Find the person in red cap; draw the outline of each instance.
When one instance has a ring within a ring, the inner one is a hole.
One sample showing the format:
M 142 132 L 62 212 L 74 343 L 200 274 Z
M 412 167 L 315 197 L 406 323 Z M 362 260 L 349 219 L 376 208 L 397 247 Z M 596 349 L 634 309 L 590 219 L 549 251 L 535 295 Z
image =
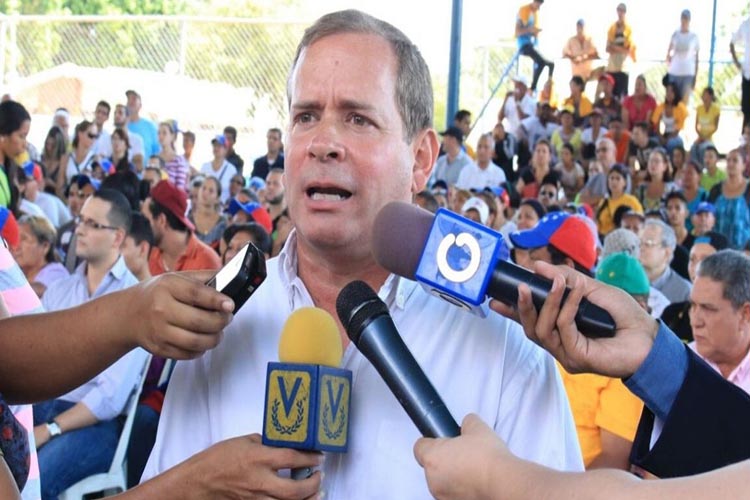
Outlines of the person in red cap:
M 604 72 L 599 79 L 594 107 L 602 110 L 604 115 L 604 125 L 608 126 L 610 119 L 621 116 L 621 105 L 618 98 L 614 95 L 615 83 L 615 78 L 610 74 Z
M 152 250 L 149 260 L 149 267 L 152 275 L 157 275 L 169 271 L 220 269 L 221 263 L 218 254 L 194 235 L 194 226 L 186 216 L 187 204 L 187 195 L 168 181 L 161 181 L 151 190 L 149 198 L 144 201 L 142 211 L 151 224 L 154 235 L 155 246 Z

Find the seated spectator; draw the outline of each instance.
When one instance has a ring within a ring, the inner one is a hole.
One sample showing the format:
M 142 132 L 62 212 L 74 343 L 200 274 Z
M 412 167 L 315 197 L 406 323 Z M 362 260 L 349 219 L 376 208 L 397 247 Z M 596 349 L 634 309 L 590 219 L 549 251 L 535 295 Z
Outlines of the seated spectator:
M 636 124 L 642 122 L 649 124 L 649 135 L 651 131 L 651 118 L 653 113 L 657 106 L 656 100 L 652 95 L 648 93 L 645 75 L 639 75 L 635 81 L 635 89 L 634 94 L 626 97 L 622 104 L 622 117 L 624 126 L 631 132 Z
M 559 116 L 560 122 L 560 126 L 552 134 L 550 142 L 553 148 L 553 155 L 555 159 L 559 159 L 561 150 L 564 144 L 569 144 L 573 146 L 574 150 L 574 156 L 579 158 L 582 145 L 582 134 L 580 129 L 575 127 L 573 121 L 573 114 L 569 109 L 563 108 L 560 112 Z
M 50 284 L 69 275 L 65 267 L 61 264 L 55 248 L 56 230 L 46 218 L 35 216 L 24 216 L 18 221 L 19 243 L 12 251 L 14 258 L 23 271 L 26 278 L 38 296 L 42 296 Z
M 213 157 L 212 161 L 204 163 L 201 169 L 201 173 L 205 176 L 210 176 L 216 178 L 220 186 L 220 201 L 222 205 L 226 204 L 230 198 L 231 190 L 231 181 L 238 173 L 237 168 L 231 163 L 226 158 L 227 149 L 224 135 L 218 135 L 212 139 L 211 144 L 212 145 Z
M 585 171 L 588 171 L 589 162 L 596 159 L 596 145 L 601 138 L 604 138 L 608 131 L 603 125 L 603 114 L 600 109 L 594 108 L 589 116 L 589 126 L 582 131 L 581 140 L 582 141 L 581 154 Z
M 516 184 L 516 191 L 520 194 L 521 198 L 537 198 L 542 179 L 550 172 L 551 152 L 551 146 L 547 140 L 540 139 L 534 148 L 530 165 L 519 172 L 519 179 Z
M 45 168 L 45 188 L 51 188 L 53 193 L 62 194 L 62 191 L 57 191 L 59 184 L 58 179 L 64 177 L 67 164 L 68 146 L 68 139 L 59 127 L 55 126 L 50 128 L 47 134 L 41 156 L 41 162 Z
M 130 394 L 139 381 L 139 376 L 148 354 L 140 348 L 129 353 L 93 379 L 59 398 L 34 405 L 34 432 L 37 444 L 43 498 L 55 498 L 67 488 L 84 477 L 109 470 L 118 440 L 121 426 L 118 417 L 125 408 Z M 81 209 L 81 222 L 76 230 L 78 241 L 76 252 L 84 261 L 71 276 L 58 280 L 49 286 L 42 299 L 45 310 L 52 311 L 69 308 L 105 294 L 134 285 L 137 281 L 127 268 L 119 250 L 129 228 L 131 210 L 127 199 L 120 193 L 110 190 L 100 190 Z
M 688 346 L 724 378 L 750 393 L 750 295 L 748 287 L 750 280 L 750 259 L 739 252 L 730 250 L 722 250 L 704 259 L 698 267 L 695 281 L 690 297 L 691 304 L 690 321 L 695 340 Z
M 229 200 L 236 197 L 242 189 L 246 187 L 246 181 L 244 177 L 240 174 L 235 174 L 232 178 L 230 183 L 229 192 L 229 197 L 225 201 L 225 206 L 228 206 Z M 265 186 L 265 183 L 262 179 L 261 181 Z
M 684 146 L 683 142 L 679 135 L 684 128 L 684 124 L 688 114 L 688 111 L 681 99 L 681 95 L 672 82 L 666 83 L 665 100 L 657 106 L 652 115 L 651 122 L 653 129 L 659 138 L 660 144 L 666 148 L 669 153 L 675 147 L 680 146 Z
M 24 198 L 38 206 L 56 229 L 70 221 L 72 217 L 68 208 L 56 195 L 48 193 L 44 191 L 44 180 L 41 166 L 37 163 L 30 161 L 23 165 L 24 172 L 26 175 L 24 185 L 19 187 Z
M 707 201 L 708 194 L 700 185 L 702 168 L 699 163 L 689 160 L 683 170 L 681 190 L 687 201 L 687 207 L 689 215 L 686 225 L 687 229 L 692 232 L 693 228 L 692 217 L 701 202 Z
M 594 102 L 594 107 L 602 110 L 604 118 L 604 125 L 608 127 L 611 119 L 615 117 L 621 117 L 621 106 L 618 98 L 614 95 L 615 79 L 610 73 L 603 73 L 599 78 L 596 95 L 598 95 Z
M 713 143 L 713 136 L 718 129 L 721 111 L 720 107 L 716 101 L 715 93 L 712 87 L 706 87 L 703 91 L 701 97 L 701 102 L 696 109 L 696 113 L 695 130 L 697 134 L 696 140 L 690 150 L 690 158 L 696 161 L 701 161 L 703 157 L 703 153 L 708 145 Z
M 108 159 L 112 162 L 113 170 L 110 172 L 106 172 L 109 174 L 117 172 L 125 172 L 130 171 L 135 172 L 135 166 L 129 161 L 128 153 L 130 146 L 127 130 L 121 129 L 116 129 L 112 131 L 111 140 L 112 156 Z
M 263 227 L 256 223 L 251 222 L 242 224 L 232 225 L 227 228 L 231 233 L 225 252 L 222 255 L 222 261 L 223 265 L 230 261 L 248 242 L 253 243 L 264 254 L 267 259 L 271 257 L 272 243 L 271 237 Z
M 504 171 L 499 166 L 492 162 L 492 157 L 495 147 L 494 140 L 491 134 L 487 133 L 480 136 L 477 144 L 476 157 L 476 163 L 467 164 L 462 170 L 457 181 L 456 186 L 461 189 L 470 189 L 481 190 L 487 187 L 491 187 L 498 186 L 507 180 Z
M 699 203 L 691 217 L 691 221 L 693 225 L 692 235 L 696 238 L 714 230 L 715 222 L 715 208 L 712 203 L 706 201 Z
M 231 224 L 240 224 L 250 222 L 254 222 L 260 225 L 270 234 L 273 232 L 271 217 L 265 208 L 260 204 L 256 202 L 242 203 L 235 199 L 230 201 L 228 212 L 232 217 Z
M 477 197 L 470 197 L 463 205 L 461 209 L 461 215 L 482 225 L 487 225 L 490 213 L 489 208 L 485 201 Z
M 596 151 L 596 161 L 589 164 L 588 180 L 580 192 L 579 201 L 587 204 L 591 206 L 598 206 L 600 202 L 607 194 L 607 174 L 612 165 L 616 164 L 615 151 L 615 144 L 611 139 L 604 137 L 597 142 Z M 626 188 L 626 192 L 630 192 L 630 183 Z
M 462 131 L 464 138 L 468 138 L 469 134 L 471 131 L 472 119 L 471 112 L 462 108 L 455 113 L 452 126 L 456 127 Z M 472 160 L 476 161 L 476 153 L 469 143 L 465 142 L 464 141 L 463 148 Z
M 583 124 L 585 119 L 589 116 L 593 109 L 593 105 L 586 95 L 583 93 L 585 88 L 585 80 L 580 76 L 573 76 L 569 84 L 571 93 L 569 97 L 564 100 L 562 104 L 563 109 L 569 109 L 572 113 L 574 125 L 580 128 Z
M 714 186 L 725 180 L 727 177 L 727 172 L 718 168 L 719 152 L 713 145 L 709 145 L 704 149 L 703 158 L 703 171 L 701 177 L 700 185 L 706 192 L 710 192 Z
M 615 212 L 614 221 L 617 227 L 629 230 L 639 237 L 643 229 L 646 218 L 643 212 L 626 207 L 620 207 L 624 209 L 619 214 L 617 209 Z M 619 218 L 619 225 L 618 222 L 618 216 Z
M 537 200 L 544 206 L 546 211 L 549 212 L 553 211 L 553 207 L 558 207 L 565 204 L 564 193 L 560 183 L 558 174 L 555 172 L 550 172 L 542 179 Z
M 602 200 L 597 208 L 595 218 L 599 234 L 605 236 L 618 227 L 615 218 L 615 214 L 620 207 L 627 207 L 637 212 L 642 213 L 643 209 L 639 201 L 633 196 L 625 192 L 629 175 L 627 167 L 621 164 L 616 164 L 611 167 L 607 176 L 607 196 Z
M 198 193 L 197 204 L 192 208 L 188 214 L 188 218 L 195 225 L 195 235 L 199 240 L 215 249 L 218 249 L 218 242 L 228 222 L 226 217 L 223 213 L 220 199 L 222 187 L 219 183 L 218 178 L 210 176 L 205 178 Z
M 434 169 L 433 178 L 434 181 L 445 181 L 448 186 L 455 186 L 462 171 L 465 167 L 473 163 L 471 159 L 466 153 L 463 148 L 464 135 L 460 128 L 452 126 L 440 134 L 443 136 L 442 149 L 446 153 L 437 159 Z
M 501 233 L 507 242 L 509 233 L 516 230 L 516 224 L 508 218 L 506 211 L 510 205 L 510 199 L 507 190 L 502 187 L 496 187 L 492 188 L 487 188 L 480 194 L 490 208 L 491 218 L 494 215 L 491 226 L 492 228 Z M 492 206 L 495 206 L 494 212 Z
M 750 238 L 750 184 L 743 174 L 743 167 L 739 151 L 736 149 L 729 152 L 726 163 L 726 172 L 727 178 L 716 185 L 711 189 L 708 198 L 715 208 L 716 221 L 715 230 L 728 238 L 731 249 L 742 249 Z
M 585 177 L 585 173 L 581 165 L 575 159 L 574 147 L 568 143 L 564 143 L 561 149 L 559 156 L 560 161 L 554 166 L 553 171 L 558 173 L 565 194 L 565 198 L 569 200 L 573 200 L 584 185 Z
M 645 211 L 661 208 L 664 196 L 678 188 L 671 180 L 669 160 L 666 151 L 660 147 L 651 151 L 648 161 L 647 172 L 643 182 L 636 189 L 635 194 Z
M 65 175 L 58 178 L 58 192 L 62 192 L 67 185 L 69 185 L 75 175 L 85 174 L 90 175 L 92 168 L 92 163 L 98 159 L 94 150 L 94 145 L 98 137 L 98 129 L 95 123 L 84 120 L 75 127 L 74 137 L 72 143 L 72 151 L 68 156 L 68 160 L 65 171 Z
M 536 226 L 544 216 L 546 212 L 543 206 L 535 199 L 525 199 L 520 202 L 519 207 L 515 215 L 516 231 L 521 231 L 530 229 Z M 528 269 L 533 269 L 533 261 L 530 259 L 528 250 L 514 247 L 511 250 L 511 257 L 514 262 Z M 514 245 L 510 236 L 511 232 L 506 240 L 510 245 Z
M 607 134 L 604 136 L 609 138 L 614 142 L 616 149 L 615 159 L 619 163 L 626 163 L 631 139 L 631 133 L 624 129 L 621 119 L 619 115 L 610 117 Z
M 188 194 L 189 211 L 198 206 L 198 196 L 204 182 L 205 178 L 204 176 L 199 174 L 190 180 L 190 186 Z
M 539 103 L 537 115 L 529 117 L 523 120 L 517 138 L 527 146 L 529 151 L 533 152 L 538 141 L 542 140 L 549 141 L 554 131 L 558 126 L 554 118 L 554 109 L 547 103 Z
M 653 150 L 660 147 L 657 139 L 649 136 L 650 125 L 645 122 L 638 122 L 633 125 L 628 154 L 628 164 L 633 172 L 646 172 L 649 158 Z
M 689 249 L 688 272 L 689 279 L 694 285 L 696 278 L 696 272 L 700 263 L 707 257 L 721 250 L 728 248 L 728 242 L 726 238 L 719 233 L 713 232 L 708 232 L 703 235 L 696 237 L 693 246 Z M 684 342 L 693 342 L 693 336 L 689 313 L 691 308 L 690 300 L 682 302 L 674 303 L 665 308 L 661 316 L 662 321 Z
M 689 280 L 688 269 L 689 250 L 693 242 L 693 237 L 686 228 L 686 221 L 689 216 L 686 199 L 684 195 L 681 191 L 677 190 L 667 194 L 665 198 L 665 205 L 667 216 L 667 222 L 674 232 L 677 244 L 675 248 L 674 256 L 670 265 L 679 275 Z
M 434 214 L 440 206 L 437 198 L 433 195 L 431 191 L 427 190 L 422 191 L 414 195 L 413 203 L 418 206 Z
M 678 186 L 682 186 L 682 179 L 686 162 L 686 152 L 684 148 L 679 145 L 672 150 L 670 158 L 672 166 L 672 175 L 673 179 Z
M 149 160 L 149 164 L 144 170 L 143 179 L 149 184 L 150 188 L 154 188 L 160 181 L 168 179 L 161 167 L 157 166 L 153 165 L 151 160 Z M 155 162 L 158 166 L 159 163 L 163 164 L 163 162 L 159 157 L 159 161 Z
M 498 122 L 503 124 L 508 133 L 519 139 L 519 135 L 522 121 L 537 114 L 537 102 L 534 98 L 528 91 L 529 81 L 524 75 L 518 75 L 513 79 L 514 87 L 513 91 L 507 93 L 498 115 Z M 507 125 L 503 122 L 507 121 Z
M 514 169 L 514 159 L 518 153 L 518 145 L 517 138 L 512 134 L 506 131 L 502 122 L 498 122 L 493 129 L 494 149 L 493 162 L 502 168 L 505 174 L 507 181 L 513 183 L 516 181 L 516 173 Z
M 145 216 L 139 212 L 131 212 L 131 227 L 121 246 L 121 253 L 130 272 L 141 282 L 151 278 L 151 274 L 149 270 L 149 258 L 151 249 L 154 245 L 154 239 L 153 232 L 149 223 Z
M 690 292 L 690 283 L 675 272 L 670 266 L 675 251 L 676 243 L 674 232 L 666 223 L 656 219 L 647 219 L 640 237 L 641 242 L 639 259 L 647 274 L 651 285 L 663 293 L 671 303 L 684 301 L 688 299 Z

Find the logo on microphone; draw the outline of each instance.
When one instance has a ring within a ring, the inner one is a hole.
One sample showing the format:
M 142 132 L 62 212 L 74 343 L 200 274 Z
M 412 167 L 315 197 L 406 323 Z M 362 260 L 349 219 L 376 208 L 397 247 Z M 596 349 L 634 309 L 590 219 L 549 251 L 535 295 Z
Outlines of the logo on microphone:
M 346 442 L 348 423 L 348 413 L 350 393 L 350 381 L 347 377 L 343 377 L 335 374 L 325 374 L 321 376 L 320 393 L 320 398 L 318 422 L 318 442 L 331 446 L 344 446 Z
M 436 214 L 415 274 L 416 279 L 431 293 L 482 316 L 487 314 L 481 307 L 485 300 L 487 287 L 496 262 L 507 253 L 507 248 L 500 234 L 484 226 L 444 209 L 440 209 Z
M 310 375 L 307 371 L 281 370 L 274 370 L 269 378 L 268 385 L 269 396 L 268 400 L 270 425 L 267 425 L 268 431 L 268 437 L 272 439 L 296 442 L 304 442 L 307 438 L 307 432 L 309 417 L 309 403 L 308 396 L 310 391 L 311 379 Z

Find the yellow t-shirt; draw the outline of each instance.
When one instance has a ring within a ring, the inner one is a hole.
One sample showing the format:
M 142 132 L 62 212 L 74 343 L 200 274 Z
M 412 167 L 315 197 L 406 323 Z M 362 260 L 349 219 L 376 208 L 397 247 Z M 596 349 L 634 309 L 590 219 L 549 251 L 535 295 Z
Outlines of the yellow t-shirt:
M 627 206 L 640 213 L 643 213 L 643 208 L 640 202 L 635 196 L 628 194 L 624 194 L 615 200 L 609 198 L 602 200 L 597 210 L 596 222 L 599 234 L 606 235 L 616 228 L 614 222 L 614 214 L 620 206 Z
M 602 452 L 600 429 L 604 429 L 622 438 L 632 442 L 635 436 L 644 404 L 630 392 L 620 380 L 593 374 L 570 375 L 558 364 L 559 369 L 569 400 L 576 427 L 584 461 L 586 468 Z
M 721 110 L 718 104 L 712 103 L 707 111 L 702 104 L 697 107 L 696 112 L 697 127 L 700 135 L 700 138 L 704 140 L 710 141 L 713 135 L 717 131 L 716 122 L 717 118 L 720 116 Z

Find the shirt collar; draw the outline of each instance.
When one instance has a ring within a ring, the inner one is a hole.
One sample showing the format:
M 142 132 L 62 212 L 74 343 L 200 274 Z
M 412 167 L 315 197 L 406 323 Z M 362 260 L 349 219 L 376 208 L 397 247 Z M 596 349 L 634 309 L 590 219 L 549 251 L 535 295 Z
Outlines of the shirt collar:
M 663 285 L 667 282 L 671 275 L 671 268 L 668 264 L 665 270 L 658 278 L 656 278 L 651 285 L 652 286 L 657 289 Z
M 115 279 L 119 280 L 123 278 L 129 271 L 122 255 L 119 255 L 114 265 L 109 269 L 108 274 L 111 274 Z M 86 274 L 88 262 L 84 260 L 81 264 L 79 264 L 75 270 L 74 274 L 79 277 L 84 279 L 86 278 Z
M 732 371 L 726 379 L 726 380 L 735 384 L 735 385 L 739 385 L 750 378 L 750 349 L 748 352 L 736 367 Z M 696 354 L 717 372 L 721 374 L 719 367 L 714 363 L 700 354 L 697 349 L 695 340 L 688 345 L 692 350 Z

